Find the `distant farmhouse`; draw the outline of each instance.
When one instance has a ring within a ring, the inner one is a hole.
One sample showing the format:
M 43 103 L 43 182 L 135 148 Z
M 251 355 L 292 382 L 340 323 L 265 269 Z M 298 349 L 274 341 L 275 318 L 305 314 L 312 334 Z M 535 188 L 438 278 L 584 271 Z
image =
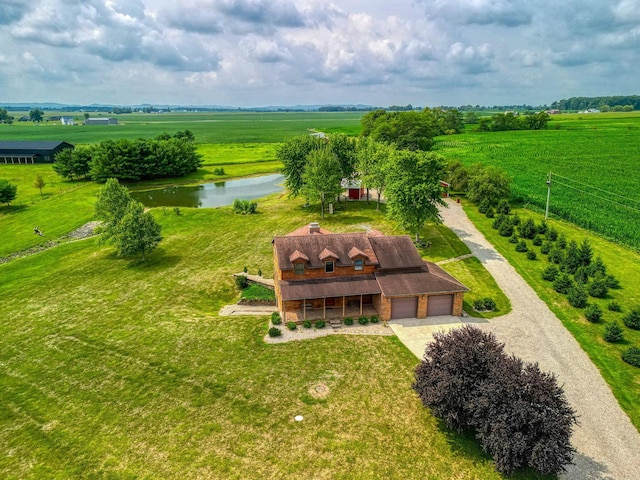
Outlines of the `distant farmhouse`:
M 0 141 L 0 163 L 23 164 L 48 163 L 52 163 L 56 154 L 68 148 L 74 149 L 73 145 L 66 142 L 54 141 Z
M 62 125 L 74 125 L 75 123 L 74 119 L 73 117 L 63 116 L 60 119 Z
M 85 120 L 84 124 L 87 125 L 118 125 L 118 119 L 109 117 L 110 118 L 89 118 Z

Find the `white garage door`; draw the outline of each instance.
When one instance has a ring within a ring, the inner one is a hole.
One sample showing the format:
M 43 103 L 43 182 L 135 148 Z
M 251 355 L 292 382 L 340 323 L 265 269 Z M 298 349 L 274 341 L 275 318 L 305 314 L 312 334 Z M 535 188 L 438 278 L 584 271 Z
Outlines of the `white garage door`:
M 391 317 L 392 319 L 409 318 L 413 318 L 417 316 L 418 297 L 403 297 L 401 298 L 392 298 L 392 310 Z
M 427 316 L 450 315 L 452 314 L 453 300 L 453 295 L 449 294 L 450 295 L 437 295 L 428 297 L 427 310 Z

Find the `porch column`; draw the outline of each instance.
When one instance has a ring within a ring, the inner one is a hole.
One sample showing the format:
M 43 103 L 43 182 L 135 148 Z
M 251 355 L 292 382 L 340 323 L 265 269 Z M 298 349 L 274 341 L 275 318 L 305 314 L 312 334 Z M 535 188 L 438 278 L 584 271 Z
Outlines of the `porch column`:
M 361 293 L 360 298 L 360 315 L 364 314 L 363 313 L 363 296 Z
M 323 319 L 326 319 L 326 297 L 323 297 Z
M 303 315 L 303 321 L 306 321 L 306 298 L 304 298 L 302 303 Z
M 282 305 L 283 317 L 283 323 L 287 324 L 286 323 L 287 321 L 286 317 L 287 315 L 286 308 L 286 303 L 283 299 Z
M 346 299 L 345 295 L 344 297 L 343 295 L 343 315 L 341 316 L 345 317 Z

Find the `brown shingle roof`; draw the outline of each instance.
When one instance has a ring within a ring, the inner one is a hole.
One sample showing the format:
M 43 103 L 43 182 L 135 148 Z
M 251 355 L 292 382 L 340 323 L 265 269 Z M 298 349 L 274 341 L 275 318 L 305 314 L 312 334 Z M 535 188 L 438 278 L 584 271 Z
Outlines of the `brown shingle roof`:
M 448 293 L 466 291 L 469 289 L 434 264 L 429 263 L 421 269 L 412 271 L 380 273 L 376 273 L 376 278 L 383 294 L 388 297 L 408 295 Z
M 358 275 L 347 277 L 333 277 L 329 279 L 317 279 L 302 281 L 282 281 L 280 285 L 282 298 L 284 301 L 317 298 L 327 298 L 345 296 L 364 295 L 377 294 L 381 293 L 378 283 L 373 275 Z
M 418 268 L 423 266 L 424 262 L 409 236 L 375 236 L 369 238 L 370 243 L 376 255 L 380 269 Z
M 377 258 L 365 233 L 347 233 L 345 234 L 332 234 L 274 237 L 274 245 L 278 260 L 278 266 L 280 270 L 291 270 L 293 266 L 289 258 L 296 250 L 304 254 L 309 258 L 307 268 L 319 268 L 324 267 L 322 255 L 326 249 L 336 257 L 338 266 L 353 266 L 353 261 L 349 254 L 352 248 L 355 247 L 365 253 L 370 264 L 377 264 Z

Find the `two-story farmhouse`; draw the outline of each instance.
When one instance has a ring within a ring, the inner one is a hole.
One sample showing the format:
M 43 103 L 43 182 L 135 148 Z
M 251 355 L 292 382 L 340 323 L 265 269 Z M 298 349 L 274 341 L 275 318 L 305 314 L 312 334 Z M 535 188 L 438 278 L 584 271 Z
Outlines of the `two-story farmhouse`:
M 275 291 L 280 312 L 284 320 L 300 322 L 309 319 L 339 318 L 362 315 L 378 315 L 381 320 L 446 315 L 462 315 L 463 293 L 469 289 L 432 262 L 424 262 L 409 236 L 387 236 L 374 230 L 358 233 L 335 234 L 323 229 L 315 222 L 284 236 L 275 237 L 273 241 L 275 270 Z

